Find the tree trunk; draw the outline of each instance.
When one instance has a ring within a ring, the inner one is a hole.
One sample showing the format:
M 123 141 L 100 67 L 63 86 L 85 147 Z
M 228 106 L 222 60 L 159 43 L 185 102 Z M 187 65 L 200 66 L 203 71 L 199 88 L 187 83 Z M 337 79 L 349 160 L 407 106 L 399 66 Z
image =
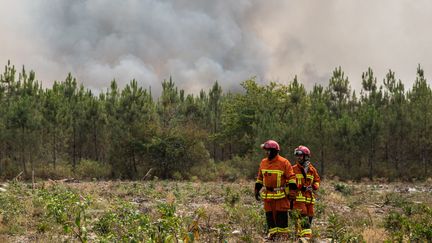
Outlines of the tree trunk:
M 57 142 L 56 129 L 54 126 L 53 137 L 53 164 L 54 170 L 56 170 L 56 166 L 57 154 Z
M 324 148 L 322 144 L 321 147 L 322 145 L 321 150 L 321 173 L 320 171 L 321 176 L 324 176 L 324 168 L 325 170 L 324 161 Z
M 97 121 L 93 120 L 93 136 L 95 153 L 95 157 L 94 157 L 97 162 L 99 159 L 99 154 L 97 142 L 97 131 L 96 122 Z
M 73 155 L 72 153 L 73 161 L 72 159 L 73 165 L 72 163 L 73 167 L 73 171 L 75 171 L 76 167 L 76 132 L 75 123 L 73 126 Z
M 24 174 L 26 177 L 27 173 L 26 167 L 25 154 L 25 128 L 23 125 L 21 128 L 22 132 L 21 133 L 21 161 L 23 168 Z
M 375 151 L 374 148 L 374 142 L 372 138 L 371 140 L 371 151 L 368 151 L 371 153 L 368 153 L 368 157 L 369 171 L 369 179 L 372 180 L 373 178 L 373 168 L 374 170 L 373 166 L 374 152 Z

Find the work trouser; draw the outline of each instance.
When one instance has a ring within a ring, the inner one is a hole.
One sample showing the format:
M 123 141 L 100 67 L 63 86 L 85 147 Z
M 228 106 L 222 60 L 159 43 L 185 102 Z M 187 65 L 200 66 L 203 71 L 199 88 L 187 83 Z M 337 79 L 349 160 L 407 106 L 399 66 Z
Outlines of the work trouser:
M 281 199 L 274 199 L 264 200 L 264 207 L 266 214 L 266 219 L 269 230 L 269 235 L 268 233 L 269 238 L 272 238 L 286 235 L 287 237 L 289 232 L 288 225 L 288 209 L 290 208 L 290 204 L 286 197 Z
M 314 204 L 310 203 L 300 202 L 295 202 L 294 205 L 294 209 L 298 210 L 300 213 L 302 217 L 300 227 L 301 225 L 300 233 L 299 237 L 306 237 L 311 238 L 312 236 L 312 232 L 311 227 L 312 219 L 314 215 Z

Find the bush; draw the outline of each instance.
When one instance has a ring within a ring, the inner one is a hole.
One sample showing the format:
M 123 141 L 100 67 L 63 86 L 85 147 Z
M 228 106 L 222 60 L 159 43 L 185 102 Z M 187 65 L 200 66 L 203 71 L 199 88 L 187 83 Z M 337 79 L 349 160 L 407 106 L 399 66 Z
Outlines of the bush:
M 68 178 L 74 177 L 73 176 L 72 166 L 68 163 L 64 162 L 60 162 L 56 164 L 55 170 L 52 164 L 39 163 L 35 165 L 35 176 L 39 178 L 46 179 L 52 179 L 54 180 Z
M 337 183 L 334 185 L 334 189 L 339 192 L 343 194 L 345 196 L 351 195 L 353 191 L 351 186 L 348 185 L 343 183 Z
M 24 229 L 24 224 L 26 220 L 25 215 L 26 210 L 25 206 L 22 201 L 25 191 L 23 187 L 23 184 L 19 183 L 12 183 L 6 192 L 0 192 L 0 225 L 6 225 L 7 232 L 12 233 L 18 233 Z
M 78 165 L 77 164 L 75 175 L 81 179 L 90 179 L 95 178 L 99 179 L 103 178 L 107 178 L 110 176 L 111 172 L 111 165 L 110 165 L 106 163 L 102 163 L 97 161 L 89 160 L 81 160 Z
M 9 159 L 2 159 L 4 160 L 0 161 L 1 168 L 0 172 L 2 177 L 5 178 L 9 179 L 13 178 L 19 174 L 22 170 L 18 164 L 13 162 Z
M 250 155 L 247 155 L 243 157 L 236 156 L 229 160 L 222 162 L 227 166 L 233 168 L 239 176 L 240 177 L 245 179 L 247 178 L 251 178 L 255 179 L 259 166 L 260 162 L 259 158 L 258 160 L 253 159 Z
M 119 205 L 113 211 L 105 212 L 95 223 L 93 228 L 95 232 L 101 239 L 109 241 L 125 241 L 125 242 L 134 240 L 139 241 L 143 241 L 147 233 L 155 229 L 150 223 L 150 219 L 145 215 L 140 213 L 138 209 L 133 205 L 129 203 L 124 202 Z
M 146 145 L 147 150 L 146 152 L 151 160 L 152 167 L 155 168 L 155 174 L 163 179 L 172 178 L 174 177 L 174 172 L 177 172 L 181 174 L 182 178 L 186 177 L 190 174 L 190 170 L 193 166 L 201 164 L 207 164 L 210 156 L 203 142 L 203 137 L 193 129 L 185 127 L 187 128 L 178 129 L 163 133 L 159 136 L 152 139 L 151 142 Z M 177 173 L 176 177 L 179 177 Z
M 91 202 L 90 198 L 83 196 L 72 190 L 58 186 L 51 190 L 42 190 L 38 191 L 38 196 L 35 203 L 38 205 L 44 205 L 45 210 L 44 213 L 43 218 L 38 226 L 38 230 L 44 231 L 50 225 L 56 225 L 60 226 L 65 234 L 69 234 L 72 238 L 77 238 L 82 242 L 87 242 L 89 226 L 88 208 L 90 207 Z
M 212 160 L 207 161 L 209 162 L 203 163 L 199 163 L 193 166 L 190 170 L 190 172 L 188 176 L 190 179 L 197 178 L 198 178 L 202 181 L 214 181 L 218 179 L 219 179 L 218 169 L 216 163 Z
M 390 234 L 393 241 L 402 241 L 407 239 L 414 242 L 432 242 L 432 209 L 424 204 L 417 204 L 411 203 L 403 206 L 402 211 L 395 210 L 391 211 L 385 219 L 384 225 L 386 229 Z
M 328 226 L 326 232 L 328 237 L 332 238 L 332 242 L 336 241 L 337 242 L 364 242 L 363 237 L 359 234 L 350 231 L 343 218 L 339 215 L 335 214 L 331 214 L 329 217 L 328 222 Z

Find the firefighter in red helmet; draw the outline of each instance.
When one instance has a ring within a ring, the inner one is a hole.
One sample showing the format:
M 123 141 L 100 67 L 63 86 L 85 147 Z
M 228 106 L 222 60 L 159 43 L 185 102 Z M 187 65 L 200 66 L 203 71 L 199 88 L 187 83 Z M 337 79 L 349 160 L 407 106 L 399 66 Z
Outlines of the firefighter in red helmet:
M 308 239 L 312 238 L 312 232 L 311 227 L 312 221 L 314 214 L 315 192 L 319 188 L 320 184 L 320 178 L 316 168 L 312 165 L 310 161 L 311 153 L 309 148 L 301 145 L 294 150 L 294 154 L 296 158 L 296 164 L 292 167 L 295 174 L 297 187 L 296 198 L 295 197 L 294 209 L 299 211 L 303 218 L 302 222 L 299 236 Z
M 287 213 L 290 208 L 290 202 L 288 198 L 289 194 L 289 188 L 296 190 L 295 177 L 291 164 L 287 159 L 279 155 L 280 147 L 276 141 L 272 140 L 268 140 L 260 147 L 266 151 L 267 157 L 262 160 L 259 169 L 257 179 L 255 186 L 255 197 L 258 201 L 263 198 L 267 224 L 269 229 L 268 238 L 272 240 L 280 238 L 287 238 L 289 233 L 288 226 L 288 215 Z

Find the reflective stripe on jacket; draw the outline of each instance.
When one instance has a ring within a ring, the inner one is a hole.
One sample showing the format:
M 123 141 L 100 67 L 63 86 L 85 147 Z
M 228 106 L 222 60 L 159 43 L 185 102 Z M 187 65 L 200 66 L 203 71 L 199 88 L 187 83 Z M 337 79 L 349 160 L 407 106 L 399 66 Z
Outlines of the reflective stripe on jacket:
M 266 158 L 262 160 L 260 166 L 256 182 L 259 183 L 263 183 L 264 189 L 261 193 L 261 197 L 264 199 L 281 199 L 286 197 L 285 188 L 289 182 L 295 182 L 295 175 L 293 171 L 292 167 L 289 161 L 283 157 L 278 154 L 275 158 L 270 161 Z
M 302 191 L 300 190 L 304 187 L 303 186 L 307 187 L 311 186 L 314 190 L 318 189 L 320 185 L 320 178 L 318 173 L 315 167 L 310 163 L 309 162 L 307 173 L 305 173 L 306 177 L 305 179 L 302 171 L 302 169 L 304 173 L 304 169 L 298 162 L 293 166 L 293 170 L 295 174 L 295 177 L 298 190 L 296 197 L 296 202 L 303 202 L 313 204 L 315 203 L 315 199 L 314 194 L 312 191 Z

